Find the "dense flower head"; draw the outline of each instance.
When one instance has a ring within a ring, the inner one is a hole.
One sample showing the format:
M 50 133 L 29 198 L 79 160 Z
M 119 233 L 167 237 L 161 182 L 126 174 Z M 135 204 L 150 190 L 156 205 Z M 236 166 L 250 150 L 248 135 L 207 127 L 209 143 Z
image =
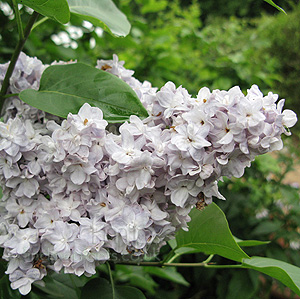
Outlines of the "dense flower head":
M 112 61 L 98 60 L 97 67 L 118 76 L 133 88 L 149 113 L 149 117 L 143 120 L 133 114 L 129 120 L 111 131 L 100 109 L 85 103 L 76 114 L 69 114 L 65 120 L 54 117 L 25 104 L 15 97 L 7 100 L 4 122 L 0 122 L 0 185 L 3 190 L 0 212 L 0 244 L 4 249 L 3 258 L 8 261 L 8 273 L 12 288 L 26 294 L 30 291 L 32 282 L 43 279 L 48 269 L 89 276 L 94 274 L 96 265 L 114 257 L 134 256 L 141 257 L 154 254 L 180 229 L 188 230 L 189 213 L 192 208 L 210 204 L 213 197 L 224 199 L 218 190 L 217 182 L 224 177 L 241 177 L 255 156 L 282 148 L 281 134 L 291 135 L 288 129 L 297 122 L 296 114 L 290 110 L 283 110 L 284 99 L 277 102 L 278 96 L 270 92 L 265 97 L 256 85 L 252 86 L 245 96 L 237 86 L 227 91 L 216 90 L 212 91 L 205 87 L 201 88 L 197 96 L 193 97 L 181 86 L 177 88 L 173 82 L 167 82 L 159 91 L 148 82 L 141 83 L 133 77 L 133 71 L 127 70 L 115 54 Z M 15 93 L 27 88 L 38 88 L 41 73 L 45 68 L 40 61 L 21 54 L 11 80 L 10 93 Z M 0 83 L 2 82 L 7 65 L 0 65 Z

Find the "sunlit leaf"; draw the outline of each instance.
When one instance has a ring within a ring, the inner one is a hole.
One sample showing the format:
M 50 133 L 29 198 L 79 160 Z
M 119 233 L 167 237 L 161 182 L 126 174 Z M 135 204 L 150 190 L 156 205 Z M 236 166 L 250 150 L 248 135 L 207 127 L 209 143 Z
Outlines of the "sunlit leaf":
M 52 19 L 60 23 L 64 24 L 69 22 L 70 18 L 70 13 L 69 6 L 67 0 L 50 0 L 52 1 L 46 0 L 19 0 L 18 2 L 27 6 L 31 8 L 42 15 Z
M 126 83 L 117 77 L 111 74 L 87 65 L 79 63 L 64 65 L 57 65 L 48 67 L 42 75 L 39 91 L 30 89 L 22 91 L 19 96 L 25 102 L 30 105 L 39 109 L 61 117 L 66 118 L 69 112 L 76 114 L 80 108 L 84 103 L 88 103 L 92 106 L 100 107 L 103 112 L 105 119 L 110 122 L 122 122 L 128 120 L 130 115 L 134 114 L 142 118 L 147 117 L 148 114 L 135 93 Z
M 68 0 L 69 5 L 71 13 L 75 14 L 85 20 L 89 21 L 95 25 L 103 28 L 114 35 L 124 37 L 129 33 L 131 27 L 126 17 L 115 5 L 112 0 Z
M 192 248 L 199 251 L 208 254 L 217 254 L 229 259 L 236 261 L 241 261 L 245 258 L 248 258 L 247 254 L 238 246 L 233 237 L 229 228 L 228 223 L 224 214 L 220 208 L 216 204 L 212 203 L 202 211 L 195 209 L 190 213 L 192 219 L 189 225 L 189 232 L 179 231 L 176 236 L 177 248 L 186 247 Z

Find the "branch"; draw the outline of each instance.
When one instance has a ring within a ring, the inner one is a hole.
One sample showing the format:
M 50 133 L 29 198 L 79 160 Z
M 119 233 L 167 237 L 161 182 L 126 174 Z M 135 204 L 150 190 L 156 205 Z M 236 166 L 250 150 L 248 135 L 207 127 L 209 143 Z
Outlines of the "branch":
M 34 11 L 30 18 L 26 27 L 24 31 L 24 38 L 20 39 L 19 40 L 16 47 L 9 64 L 2 86 L 0 93 L 0 113 L 1 111 L 4 103 L 5 97 L 4 97 L 7 92 L 9 85 L 10 78 L 12 74 L 19 56 L 30 33 L 33 25 L 37 19 L 39 15 L 38 13 Z
M 173 263 L 153 262 L 117 262 L 116 264 L 130 265 L 135 266 L 144 266 L 163 267 L 196 267 L 215 268 L 242 268 L 243 266 L 242 264 L 230 265 L 218 265 L 211 263 L 207 263 L 205 260 L 204 262 L 198 263 Z

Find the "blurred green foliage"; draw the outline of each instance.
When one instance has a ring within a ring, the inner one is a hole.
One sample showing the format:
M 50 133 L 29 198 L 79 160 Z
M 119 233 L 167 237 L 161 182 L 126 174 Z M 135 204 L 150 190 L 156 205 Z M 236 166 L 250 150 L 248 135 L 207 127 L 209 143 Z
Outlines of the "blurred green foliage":
M 293 11 L 288 14 L 288 16 L 278 15 L 275 20 L 271 18 L 265 18 L 266 27 L 266 37 L 269 41 L 269 45 L 266 50 L 279 61 L 278 73 L 282 79 L 275 85 L 270 86 L 276 88 L 282 98 L 286 98 L 286 103 L 289 108 L 295 110 L 298 115 L 300 115 L 300 86 L 299 82 L 300 76 L 300 4 L 296 5 Z
M 238 84 L 244 92 L 253 84 L 257 84 L 265 94 L 269 90 L 280 93 L 280 96 L 286 98 L 289 106 L 300 112 L 298 79 L 300 70 L 300 6 L 295 5 L 293 1 L 276 1 L 285 9 L 294 8 L 288 11 L 288 16 L 278 13 L 274 8 L 263 1 L 251 0 L 240 2 L 229 0 L 225 1 L 194 1 L 186 2 L 159 0 L 125 0 L 119 2 L 119 7 L 126 14 L 132 25 L 131 34 L 125 38 L 117 39 L 105 32 L 99 35 L 99 29 L 81 27 L 83 33 L 78 38 L 74 38 L 67 27 L 48 20 L 33 31 L 25 47 L 27 55 L 36 56 L 45 63 L 50 63 L 54 60 L 67 60 L 74 59 L 94 65 L 97 59 L 111 59 L 113 53 L 118 54 L 120 59 L 126 62 L 126 67 L 135 70 L 135 75 L 140 81 L 149 80 L 154 86 L 161 87 L 169 80 L 188 89 L 191 94 L 196 94 L 201 87 L 206 86 L 213 89 L 227 89 Z M 0 11 L 0 33 L 3 45 L 0 49 L 1 63 L 9 60 L 17 38 L 16 26 Z M 53 41 L 53 35 L 64 32 L 78 47 L 73 49 L 69 43 L 57 46 Z M 78 27 L 82 25 L 82 21 L 73 16 L 71 24 Z M 21 17 L 26 21 L 28 15 L 23 7 Z M 264 9 L 277 15 L 266 15 L 260 16 Z M 96 44 L 91 48 L 91 42 Z
M 177 86 L 182 85 L 194 96 L 202 86 L 207 86 L 213 89 L 227 89 L 238 84 L 244 92 L 253 84 L 257 84 L 265 94 L 269 90 L 278 92 L 281 98 L 286 98 L 288 107 L 300 113 L 300 5 L 296 5 L 297 1 L 275 1 L 287 11 L 288 15 L 280 14 L 272 7 L 263 1 L 253 0 L 242 1 L 226 0 L 203 1 L 123 0 L 116 4 L 127 16 L 132 25 L 131 35 L 118 40 L 94 27 L 81 27 L 83 35 L 73 39 L 67 27 L 48 20 L 33 31 L 25 47 L 27 55 L 36 56 L 45 63 L 50 63 L 54 60 L 67 60 L 74 59 L 94 65 L 97 59 L 111 59 L 114 52 L 126 62 L 125 67 L 135 70 L 135 75 L 140 81 L 149 80 L 155 86 L 160 87 L 171 79 Z M 286 174 L 291 170 L 299 156 L 299 150 L 290 144 L 287 151 L 277 156 L 267 155 L 258 158 L 241 179 L 225 180 L 220 189 L 228 200 L 224 202 L 217 202 L 227 216 L 232 232 L 241 239 L 271 240 L 271 244 L 245 249 L 250 255 L 261 255 L 286 261 L 300 267 L 300 221 L 299 188 L 285 183 Z M 144 267 L 137 268 L 118 266 L 114 272 L 116 281 L 120 284 L 129 283 L 142 289 L 149 298 L 268 298 L 272 283 L 271 279 L 263 278 L 251 270 L 225 270 L 194 268 L 182 269 L 163 277 L 161 273 L 152 273 Z M 17 40 L 16 25 L 0 9 L 0 63 L 8 61 Z M 53 35 L 63 31 L 79 47 L 73 48 L 66 44 L 58 46 L 52 41 Z M 183 262 L 202 262 L 206 256 L 198 254 L 181 257 Z M 80 27 L 83 23 L 78 19 L 73 17 L 70 24 Z M 160 259 L 170 250 L 167 245 L 162 251 Z M 23 7 L 22 18 L 26 22 L 28 15 Z M 227 265 L 226 259 L 218 258 L 214 260 Z M 176 277 L 181 280 L 181 285 L 175 282 Z

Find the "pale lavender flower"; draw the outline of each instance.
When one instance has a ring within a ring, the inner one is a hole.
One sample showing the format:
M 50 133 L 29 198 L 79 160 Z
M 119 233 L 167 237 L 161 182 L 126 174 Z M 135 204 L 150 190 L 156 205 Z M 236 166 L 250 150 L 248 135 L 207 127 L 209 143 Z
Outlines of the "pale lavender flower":
M 31 287 L 32 283 L 36 281 L 41 280 L 43 276 L 41 274 L 39 269 L 33 268 L 28 270 L 24 273 L 23 271 L 17 270 L 9 275 L 9 278 L 11 282 L 11 288 L 14 289 L 19 289 L 19 291 L 22 295 L 26 295 L 31 291 Z
M 3 174 L 4 178 L 7 179 L 11 178 L 12 177 L 17 177 L 21 172 L 17 163 L 16 164 L 21 157 L 21 153 L 19 153 L 15 156 L 10 156 L 4 153 L 5 152 L 0 152 L 0 173 Z
M 103 120 L 103 114 L 101 110 L 95 107 L 91 107 L 88 103 L 85 103 L 80 109 L 77 115 L 74 115 L 70 113 L 68 116 L 68 121 L 73 124 L 74 124 L 78 131 L 82 134 L 88 133 L 92 133 L 94 137 L 103 137 L 105 134 L 105 128 L 108 124 L 106 120 Z
M 113 219 L 111 222 L 112 229 L 121 234 L 122 237 L 125 243 L 129 245 L 131 242 L 138 249 L 143 248 L 146 244 L 147 237 L 144 229 L 148 228 L 152 223 L 149 217 L 150 213 L 146 211 L 136 204 L 132 206 L 125 206 L 123 210 L 121 215 Z
M 15 190 L 14 192 L 17 197 L 21 197 L 25 196 L 29 198 L 33 197 L 33 196 L 39 192 L 39 184 L 37 180 L 34 175 L 29 173 L 26 168 L 24 169 L 19 177 L 15 177 L 11 178 L 6 182 L 6 186 Z
M 12 254 L 24 254 L 24 253 L 29 251 L 31 246 L 37 243 L 38 241 L 38 231 L 34 229 L 30 228 L 26 228 L 24 229 L 20 229 L 15 232 L 14 233 L 13 237 L 5 242 L 3 246 L 10 248 Z
M 166 187 L 168 190 L 166 194 L 170 195 L 171 199 L 171 202 L 175 204 L 177 206 L 184 207 L 186 203 L 187 202 L 191 200 L 196 198 L 197 195 L 201 192 L 201 188 L 197 186 L 195 180 L 188 179 L 186 176 L 181 175 L 177 175 L 169 181 Z
M 187 125 L 182 125 L 175 127 L 176 132 L 172 136 L 171 141 L 176 147 L 182 151 L 188 151 L 191 156 L 194 160 L 201 160 L 201 153 L 200 149 L 202 149 L 211 145 L 211 143 L 204 138 L 208 135 L 209 127 L 197 127 L 195 124 L 191 123 Z
M 27 198 L 20 198 L 16 200 L 17 199 L 10 198 L 7 203 L 6 208 L 8 212 L 8 216 L 16 217 L 18 221 L 19 226 L 22 228 L 26 227 L 28 223 L 32 220 L 33 212 L 35 211 L 37 204 L 37 202 L 31 199 Z
M 61 221 L 56 221 L 53 229 L 50 229 L 45 232 L 42 237 L 42 240 L 46 240 L 53 244 L 53 253 L 57 254 L 58 257 L 63 259 L 67 259 L 69 258 L 71 254 L 71 250 L 73 246 L 74 241 L 78 235 L 79 229 L 77 225 L 73 223 L 71 224 L 66 223 Z
M 14 118 L 16 119 L 9 119 L 7 123 L 3 124 L 5 123 L 0 122 L 0 138 L 1 136 L 0 145 L 0 150 L 4 150 L 8 155 L 12 156 L 16 156 L 19 152 L 21 147 L 23 147 L 27 146 L 29 142 L 26 136 L 24 124 L 22 122 L 19 118 Z

